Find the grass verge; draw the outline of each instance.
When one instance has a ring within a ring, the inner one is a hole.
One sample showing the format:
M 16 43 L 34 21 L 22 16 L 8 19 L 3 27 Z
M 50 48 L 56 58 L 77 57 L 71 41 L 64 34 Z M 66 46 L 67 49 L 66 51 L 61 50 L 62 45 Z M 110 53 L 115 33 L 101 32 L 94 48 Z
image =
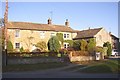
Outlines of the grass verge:
M 69 65 L 65 63 L 56 62 L 52 62 L 50 63 L 46 63 L 32 64 L 18 64 L 8 65 L 4 67 L 3 68 L 3 72 L 16 72 L 25 71 L 29 71 L 42 70 L 50 69 L 55 68 L 63 67 Z

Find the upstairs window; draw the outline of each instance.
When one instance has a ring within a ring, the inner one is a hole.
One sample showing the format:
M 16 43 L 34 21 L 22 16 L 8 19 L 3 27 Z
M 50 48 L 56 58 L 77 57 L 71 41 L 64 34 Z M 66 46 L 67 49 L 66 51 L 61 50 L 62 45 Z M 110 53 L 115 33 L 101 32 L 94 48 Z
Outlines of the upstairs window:
M 56 36 L 56 34 L 55 33 L 51 33 L 51 37 Z
M 68 34 L 64 34 L 64 38 L 69 38 L 71 36 Z
M 40 33 L 40 38 L 43 39 L 45 38 L 45 33 L 46 32 L 42 31 Z
M 15 33 L 15 37 L 19 37 L 20 36 L 19 32 L 20 34 L 20 30 L 16 30 Z

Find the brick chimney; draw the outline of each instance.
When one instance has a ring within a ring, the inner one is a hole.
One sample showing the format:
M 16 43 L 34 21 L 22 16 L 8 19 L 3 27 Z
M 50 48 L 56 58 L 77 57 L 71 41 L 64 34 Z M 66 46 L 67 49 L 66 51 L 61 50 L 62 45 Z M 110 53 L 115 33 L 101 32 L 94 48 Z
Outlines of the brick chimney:
M 48 24 L 52 24 L 52 20 L 49 18 L 48 20 Z
M 65 25 L 67 27 L 69 27 L 69 23 L 67 18 L 66 20 Z

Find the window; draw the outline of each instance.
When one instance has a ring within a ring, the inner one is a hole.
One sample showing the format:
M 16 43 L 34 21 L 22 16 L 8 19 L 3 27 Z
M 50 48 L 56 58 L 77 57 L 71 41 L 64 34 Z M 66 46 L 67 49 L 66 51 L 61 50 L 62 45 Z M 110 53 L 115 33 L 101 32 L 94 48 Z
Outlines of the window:
M 69 38 L 69 34 L 64 34 L 64 38 Z
M 64 38 L 66 38 L 66 34 L 64 34 Z
M 20 43 L 15 43 L 15 48 L 18 49 L 20 48 Z
M 67 38 L 69 38 L 69 34 L 67 34 Z
M 45 32 L 43 31 L 40 32 L 40 36 L 43 40 L 45 37 Z
M 15 35 L 15 37 L 19 37 L 19 34 L 20 30 L 16 30 Z
M 51 33 L 51 37 L 56 36 L 56 34 L 55 33 Z
M 64 48 L 69 48 L 70 44 L 69 46 L 69 43 L 64 43 Z

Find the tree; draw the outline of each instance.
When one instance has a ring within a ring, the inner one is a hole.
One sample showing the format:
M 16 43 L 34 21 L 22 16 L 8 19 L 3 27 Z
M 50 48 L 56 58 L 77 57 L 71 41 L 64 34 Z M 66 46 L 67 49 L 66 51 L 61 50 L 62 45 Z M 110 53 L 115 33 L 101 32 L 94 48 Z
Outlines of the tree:
M 11 41 L 9 39 L 7 45 L 7 50 L 11 52 L 12 50 L 13 52 L 13 45 Z
M 87 41 L 83 39 L 81 40 L 80 41 L 80 45 L 81 43 L 80 48 L 83 52 L 84 51 L 86 50 L 87 45 Z
M 63 38 L 63 34 L 61 33 L 57 33 L 56 36 L 57 36 L 59 41 L 63 44 L 64 40 Z
M 87 47 L 88 51 L 91 55 L 94 55 L 96 44 L 95 39 L 93 38 L 91 38 L 88 43 Z
M 43 41 L 39 41 L 41 42 L 38 42 L 35 46 L 39 48 L 41 51 L 45 51 L 45 50 L 47 47 L 45 42 Z
M 80 40 L 77 40 L 73 41 L 73 46 L 74 50 L 80 50 Z
M 109 42 L 105 42 L 103 45 L 103 46 L 108 48 L 107 52 L 107 56 L 110 56 L 112 53 L 112 48 L 110 43 Z
M 49 39 L 48 44 L 48 49 L 53 52 L 58 52 L 59 51 L 61 47 L 58 39 L 56 36 L 53 36 L 53 37 Z

